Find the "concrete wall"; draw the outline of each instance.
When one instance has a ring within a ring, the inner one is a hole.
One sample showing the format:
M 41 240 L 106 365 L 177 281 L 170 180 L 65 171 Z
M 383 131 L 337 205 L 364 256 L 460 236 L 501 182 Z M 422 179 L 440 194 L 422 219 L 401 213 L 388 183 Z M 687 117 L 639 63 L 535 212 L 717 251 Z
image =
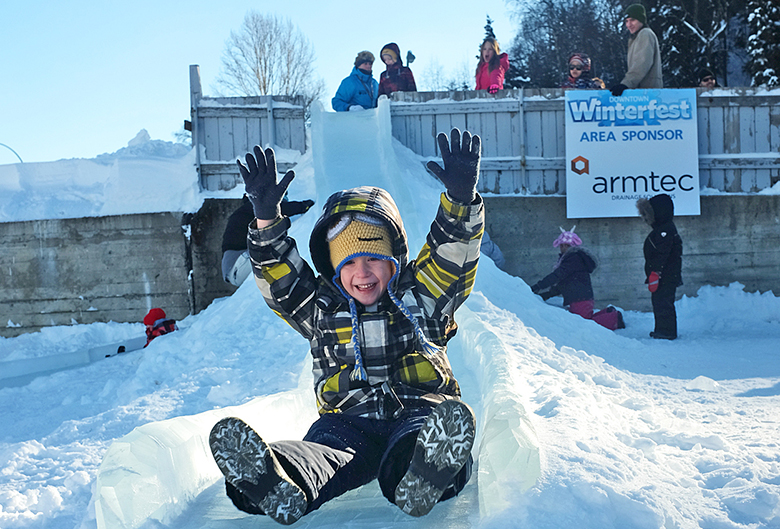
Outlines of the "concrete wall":
M 221 274 L 221 250 L 222 238 L 229 215 L 241 205 L 241 199 L 207 199 L 199 211 L 191 218 L 192 236 L 193 280 L 195 287 L 195 308 L 196 312 L 203 310 L 215 299 L 232 294 L 237 288 L 223 281 Z
M 11 337 L 47 326 L 102 321 L 139 322 L 151 306 L 159 306 L 177 320 L 207 307 L 214 299 L 232 294 L 236 289 L 221 280 L 221 242 L 227 218 L 241 201 L 209 199 L 194 216 L 169 213 L 11 223 L 0 223 L 0 336 Z M 564 197 L 526 196 L 486 196 L 487 230 L 506 256 L 508 271 L 532 284 L 550 272 L 558 254 L 551 244 L 562 226 L 568 230 L 575 223 L 577 232 L 601 261 L 593 279 L 597 307 L 613 304 L 629 310 L 650 311 L 650 300 L 644 282 L 642 244 L 650 229 L 638 218 L 621 219 L 566 219 Z M 717 195 L 701 197 L 701 216 L 677 218 L 676 223 L 684 243 L 683 285 L 677 295 L 694 295 L 702 285 L 726 285 L 738 280 L 750 291 L 771 291 L 780 296 L 780 195 Z
M 0 289 L 2 300 L 0 304 L 0 334 L 7 337 L 38 330 L 46 326 L 103 321 L 140 321 L 152 306 L 162 306 L 171 317 L 182 318 L 190 312 L 187 247 L 180 214 L 160 213 L 155 214 L 8 223 L 0 223 Z
M 550 272 L 558 254 L 551 244 L 560 232 L 559 226 L 568 230 L 574 225 L 584 244 L 598 257 L 600 265 L 592 276 L 596 306 L 602 308 L 610 303 L 629 310 L 651 311 L 649 294 L 644 283 L 643 243 L 650 229 L 640 218 L 566 219 L 565 197 L 534 197 L 502 196 L 485 198 L 487 231 L 502 250 L 507 260 L 507 272 L 523 278 L 530 286 Z M 743 283 L 748 291 L 771 291 L 780 296 L 780 195 L 714 195 L 701 197 L 701 216 L 676 217 L 675 223 L 683 241 L 683 286 L 678 291 L 678 297 L 694 295 L 702 285 L 727 285 L 736 281 Z

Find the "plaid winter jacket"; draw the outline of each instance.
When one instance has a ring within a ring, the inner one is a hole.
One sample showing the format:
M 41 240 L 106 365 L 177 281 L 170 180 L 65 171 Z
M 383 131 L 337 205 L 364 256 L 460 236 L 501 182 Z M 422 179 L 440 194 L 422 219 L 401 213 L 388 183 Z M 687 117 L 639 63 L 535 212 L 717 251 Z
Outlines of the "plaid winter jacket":
M 460 390 L 446 355 L 446 343 L 454 333 L 453 313 L 466 299 L 474 285 L 484 221 L 483 203 L 479 195 L 472 206 L 455 203 L 444 193 L 426 242 L 415 261 L 408 262 L 407 237 L 397 207 L 388 193 L 378 188 L 362 187 L 337 193 L 330 197 L 312 232 L 310 243 L 312 260 L 319 275 L 300 257 L 294 240 L 287 236 L 290 220 L 283 217 L 268 227 L 257 230 L 254 222 L 250 227 L 248 244 L 256 281 L 268 305 L 309 341 L 313 358 L 314 388 L 320 413 L 341 412 L 376 419 L 395 417 L 405 409 L 432 406 L 446 399 L 460 397 Z M 379 300 L 375 311 L 369 311 L 357 301 L 358 326 L 353 330 L 347 298 L 336 288 L 325 232 L 335 218 L 347 211 L 359 211 L 383 219 L 394 237 L 393 254 L 399 265 L 399 273 L 389 286 L 411 314 L 436 352 L 426 352 L 415 332 L 414 325 L 392 301 L 387 293 Z M 355 363 L 352 333 L 357 332 L 368 381 L 350 380 Z
M 403 66 L 399 63 L 387 67 L 385 71 L 381 73 L 380 77 L 378 94 L 390 97 L 393 92 L 400 91 L 416 91 L 416 85 L 413 74 L 410 68 Z

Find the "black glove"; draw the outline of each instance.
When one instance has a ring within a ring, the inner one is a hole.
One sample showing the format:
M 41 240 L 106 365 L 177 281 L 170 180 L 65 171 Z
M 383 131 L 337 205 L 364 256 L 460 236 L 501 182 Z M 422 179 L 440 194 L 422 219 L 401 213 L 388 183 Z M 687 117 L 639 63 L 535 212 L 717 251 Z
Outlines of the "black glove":
M 264 151 L 257 144 L 254 148 L 254 156 L 250 153 L 246 153 L 246 167 L 241 161 L 237 160 L 240 173 L 245 183 L 245 191 L 251 203 L 256 218 L 262 220 L 273 220 L 282 216 L 280 205 L 289 185 L 295 176 L 294 171 L 288 171 L 279 183 L 276 182 L 276 164 L 274 150 L 269 148 Z
M 624 91 L 629 88 L 627 86 L 621 83 L 612 87 L 610 90 L 613 96 L 621 96 Z
M 438 133 L 437 140 L 444 165 L 444 169 L 432 160 L 427 163 L 427 167 L 445 186 L 451 198 L 462 203 L 471 204 L 476 196 L 476 185 L 478 180 L 481 145 L 481 141 L 478 135 L 472 136 L 468 131 L 464 131 L 462 137 L 459 129 L 453 128 L 451 132 L 451 143 L 445 133 Z
M 538 284 L 533 284 L 535 285 L 531 286 L 532 293 L 537 294 L 539 293 L 541 289 L 539 288 Z
M 281 204 L 281 215 L 289 217 L 302 214 L 308 211 L 314 204 L 313 200 L 308 199 L 303 201 L 283 201 Z

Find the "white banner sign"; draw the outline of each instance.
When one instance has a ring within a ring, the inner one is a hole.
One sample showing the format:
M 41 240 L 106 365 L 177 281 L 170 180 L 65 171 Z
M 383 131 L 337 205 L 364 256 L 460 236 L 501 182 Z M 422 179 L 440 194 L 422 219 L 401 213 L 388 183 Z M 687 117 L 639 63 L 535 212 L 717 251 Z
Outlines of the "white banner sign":
M 641 90 L 626 90 L 621 97 L 612 96 L 609 91 L 567 90 L 565 94 L 567 218 L 637 217 L 636 200 L 666 193 L 674 199 L 675 215 L 700 215 L 696 89 L 645 89 Z

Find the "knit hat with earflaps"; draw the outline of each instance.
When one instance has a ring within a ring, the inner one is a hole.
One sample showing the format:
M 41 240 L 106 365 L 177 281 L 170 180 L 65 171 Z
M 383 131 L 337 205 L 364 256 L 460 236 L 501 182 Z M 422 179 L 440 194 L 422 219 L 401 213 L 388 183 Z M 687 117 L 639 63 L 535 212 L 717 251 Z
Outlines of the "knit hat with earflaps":
M 326 240 L 329 247 L 331 263 L 335 272 L 332 282 L 348 301 L 352 327 L 351 340 L 355 356 L 355 367 L 349 379 L 367 381 L 368 377 L 363 361 L 358 329 L 359 324 L 355 300 L 348 294 L 339 280 L 341 269 L 351 259 L 363 256 L 386 260 L 394 264 L 394 273 L 388 282 L 387 293 L 391 300 L 401 312 L 412 324 L 424 355 L 430 356 L 437 351 L 437 347 L 428 340 L 416 319 L 403 302 L 396 296 L 391 287 L 399 274 L 399 262 L 393 255 L 393 242 L 389 228 L 381 219 L 365 213 L 352 211 L 344 213 L 333 222 L 326 232 Z
M 553 243 L 553 247 L 559 247 L 562 243 L 570 246 L 579 246 L 583 244 L 579 236 L 573 231 L 577 226 L 573 226 L 570 231 L 565 231 L 562 227 L 558 228 L 561 230 L 561 234 L 557 237 Z
M 637 20 L 643 24 L 646 24 L 646 11 L 643 5 L 639 4 L 631 4 L 626 10 L 624 14 L 626 18 L 632 18 Z
M 344 262 L 359 256 L 369 256 L 392 260 L 392 241 L 389 230 L 383 222 L 379 219 L 363 213 L 357 212 L 343 215 L 327 230 L 326 238 L 330 249 L 330 259 L 337 277 Z

